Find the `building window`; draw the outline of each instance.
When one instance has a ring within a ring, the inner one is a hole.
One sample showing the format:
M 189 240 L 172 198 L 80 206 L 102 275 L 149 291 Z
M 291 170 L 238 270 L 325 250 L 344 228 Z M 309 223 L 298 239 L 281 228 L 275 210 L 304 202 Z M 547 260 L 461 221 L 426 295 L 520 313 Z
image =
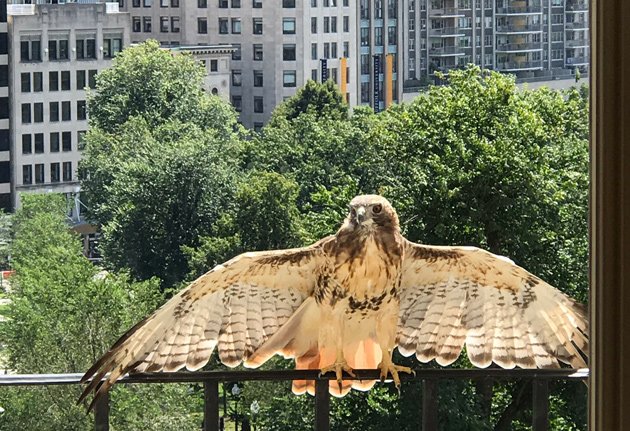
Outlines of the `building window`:
M 295 34 L 296 32 L 296 22 L 295 18 L 283 18 L 283 34 Z
M 374 28 L 375 32 L 374 39 L 374 44 L 377 46 L 383 46 L 383 28 L 381 27 L 376 27 Z
M 69 132 L 62 132 L 62 149 L 65 153 L 66 152 L 72 151 L 72 145 L 71 138 L 72 134 L 68 131 Z
M 343 41 L 343 57 L 348 58 L 349 58 L 349 42 L 345 41 L 344 43 Z
M 59 152 L 60 146 L 59 133 L 57 132 L 53 132 L 49 134 L 50 142 L 50 152 Z
M 151 17 L 145 17 L 147 16 L 143 17 L 143 31 L 146 32 L 150 33 L 152 30 L 152 28 Z
M 169 17 L 165 17 L 164 16 L 160 17 L 160 32 L 165 33 L 167 33 L 169 30 Z
M 26 185 L 28 185 L 32 184 L 32 165 L 23 165 L 22 168 L 23 174 L 22 179 L 22 183 Z
M 32 136 L 29 134 L 24 134 L 26 135 L 22 135 L 22 154 L 31 154 L 32 152 Z
M 76 43 L 77 59 L 96 59 L 96 40 L 95 36 L 87 36 L 89 37 L 77 38 Z M 150 30 L 150 17 L 149 19 L 149 32 Z M 146 22 L 145 27 L 146 29 Z
M 388 29 L 388 44 L 391 45 L 396 45 L 397 43 L 397 30 L 396 26 L 389 26 Z
M 242 97 L 239 95 L 236 95 L 232 96 L 232 104 L 237 113 L 242 111 Z
M 264 106 L 263 97 L 254 97 L 254 112 L 257 113 L 263 113 L 264 111 Z
M 262 18 L 253 18 L 253 34 L 259 35 L 263 34 L 263 22 Z
M 349 5 L 349 0 L 343 0 L 343 7 L 348 7 Z
M 36 164 L 35 167 L 35 183 L 38 184 L 44 183 L 44 164 Z
M 169 6 L 169 0 L 160 0 L 160 7 L 165 8 Z
M 391 19 L 395 19 L 397 16 L 397 4 L 398 0 L 388 0 L 388 17 Z
M 369 82 L 362 82 L 361 85 L 361 103 L 369 103 L 370 101 L 370 86 Z
M 59 75 L 57 71 L 53 71 L 49 72 L 49 86 L 48 91 L 58 91 L 59 89 Z
M 48 59 L 52 61 L 59 60 L 68 60 L 68 47 L 69 43 L 67 39 L 60 40 L 48 40 Z
M 179 7 L 179 0 L 171 0 L 171 7 L 175 8 L 178 7 Z
M 197 32 L 200 34 L 207 34 L 208 29 L 207 24 L 207 18 L 198 18 L 197 21 Z M 221 19 L 219 19 L 219 25 L 220 23 L 221 24 Z M 220 30 L 221 29 L 221 25 L 220 26 Z M 226 31 L 227 33 L 227 28 Z
M 58 122 L 59 120 L 59 102 L 54 101 L 56 102 L 49 102 L 49 121 L 52 122 Z
M 326 33 L 330 33 L 330 18 L 328 17 L 324 17 L 323 20 L 323 32 Z
M 62 101 L 61 104 L 62 117 L 62 121 L 71 121 L 71 108 L 70 101 Z
M 337 33 L 337 17 L 333 16 L 332 18 L 331 16 L 331 33 Z
M 35 123 L 39 123 L 43 122 L 43 118 L 44 114 L 43 109 L 43 103 L 39 102 L 41 103 L 34 103 L 33 107 L 34 115 L 34 121 Z
M 241 74 L 241 70 L 232 70 L 232 85 L 240 87 L 242 84 Z
M 132 31 L 136 33 L 137 33 L 141 32 L 142 28 L 141 22 L 141 18 L 139 17 L 133 17 L 132 20 Z
M 76 89 L 78 90 L 82 90 L 85 88 L 86 84 L 86 71 L 84 70 L 77 70 L 76 73 Z
M 71 88 L 71 84 L 70 71 L 62 71 L 61 74 L 61 90 L 65 91 L 69 91 Z
M 80 100 L 78 101 L 77 102 L 77 120 L 87 120 L 86 101 L 84 100 Z
M 229 7 L 229 3 L 228 0 L 219 0 L 218 3 L 218 7 L 224 9 L 222 8 L 227 8 Z
M 263 71 L 261 70 L 253 70 L 254 87 L 262 87 L 263 85 Z
M 311 46 L 311 59 L 313 60 L 317 60 L 318 58 L 318 44 L 316 43 L 312 43 Z
M 31 74 L 29 73 L 21 73 L 21 92 L 25 93 L 30 92 L 31 92 Z
M 50 165 L 50 169 L 51 183 L 55 183 L 60 181 L 60 165 L 57 161 L 57 163 L 51 163 Z
M 331 45 L 331 58 L 337 58 L 337 44 L 336 42 L 332 42 Z
M 312 17 L 311 20 L 311 32 L 312 34 L 316 34 L 317 32 L 317 17 Z
M 21 62 L 28 62 L 41 61 L 41 41 L 39 36 L 32 37 L 25 37 L 21 38 L 20 52 L 21 56 Z
M 27 103 L 25 103 L 21 105 L 21 120 L 23 124 L 30 124 L 31 122 L 31 104 Z
M 317 0 L 311 0 L 310 5 L 311 3 L 311 7 L 317 7 Z
M 283 61 L 295 61 L 296 59 L 296 45 L 294 44 L 284 44 L 283 47 Z
M 343 32 L 349 32 L 349 16 L 344 16 L 343 19 Z
M 153 0 L 143 0 L 143 6 L 146 8 L 148 8 L 152 6 L 153 4 Z
M 234 8 L 241 8 L 241 0 L 231 0 L 231 7 Z
M 171 32 L 175 33 L 179 33 L 180 31 L 180 18 L 178 17 L 171 17 Z
M 36 133 L 34 136 L 34 147 L 35 153 L 40 154 L 44 153 L 44 137 L 43 133 Z
M 198 8 L 207 8 L 207 0 L 198 0 Z
M 241 34 L 241 19 L 239 18 L 232 18 L 231 21 L 231 26 L 232 34 Z
M 88 85 L 90 89 L 95 89 L 96 87 L 96 76 L 98 71 L 96 70 L 89 70 L 88 73 Z
M 235 49 L 232 53 L 232 60 L 241 60 L 242 55 L 241 52 L 241 44 L 232 44 Z
M 254 131 L 258 133 L 262 132 L 263 127 L 263 123 L 259 122 L 254 122 L 253 127 Z
M 362 27 L 360 31 L 361 46 L 369 46 L 370 32 L 370 28 L 368 27 Z
M 370 59 L 369 54 L 361 54 L 360 60 L 361 62 L 360 66 L 360 70 L 361 74 L 366 75 L 370 74 Z
M 210 72 L 217 72 L 218 70 L 218 60 L 213 59 L 211 60 L 210 61 Z
M 43 73 L 41 72 L 33 72 L 33 91 L 36 92 L 42 92 L 43 90 Z
M 283 8 L 294 8 L 296 7 L 296 3 L 295 0 L 283 0 L 282 3 Z
M 252 7 L 255 8 L 262 8 L 262 0 L 252 0 Z
M 330 43 L 326 42 L 324 43 L 323 56 L 325 59 L 329 59 L 330 57 Z
M 360 18 L 363 19 L 369 19 L 370 15 L 369 0 L 359 0 L 360 2 Z
M 72 181 L 72 162 L 63 162 L 63 181 Z
M 140 0 L 132 0 L 132 7 L 140 7 L 141 5 L 141 4 Z
M 295 70 L 292 70 L 288 71 L 283 71 L 283 87 L 296 87 L 296 72 Z
M 375 0 L 374 9 L 374 15 L 375 19 L 382 19 L 383 17 L 383 0 Z
M 253 60 L 256 61 L 262 61 L 263 59 L 263 45 L 261 44 L 253 44 Z

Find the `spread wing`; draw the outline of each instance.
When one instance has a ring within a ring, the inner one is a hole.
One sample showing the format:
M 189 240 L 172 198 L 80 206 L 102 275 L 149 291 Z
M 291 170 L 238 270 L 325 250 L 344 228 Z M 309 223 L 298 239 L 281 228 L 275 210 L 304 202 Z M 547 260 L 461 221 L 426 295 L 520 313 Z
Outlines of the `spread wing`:
M 401 297 L 397 338 L 398 349 L 405 357 L 415 353 L 419 361 L 426 362 L 435 359 L 441 365 L 448 365 L 458 358 L 465 343 L 469 359 L 476 367 L 487 367 L 493 362 L 505 368 L 559 367 L 558 360 L 578 368 L 586 366 L 585 359 L 588 349 L 586 312 L 583 306 L 506 258 L 472 247 L 442 247 L 421 245 L 407 242 L 401 282 Z
M 83 376 L 82 382 L 92 380 L 81 396 L 80 402 L 94 389 L 96 398 L 107 391 L 119 378 L 130 372 L 175 371 L 185 367 L 190 370 L 197 370 L 205 365 L 217 346 L 221 362 L 229 366 L 237 366 L 251 354 L 282 326 L 305 299 L 311 295 L 316 284 L 318 268 L 324 263 L 321 245 L 327 238 L 309 247 L 287 250 L 245 253 L 207 272 L 173 297 L 158 310 L 135 326 L 119 339 Z

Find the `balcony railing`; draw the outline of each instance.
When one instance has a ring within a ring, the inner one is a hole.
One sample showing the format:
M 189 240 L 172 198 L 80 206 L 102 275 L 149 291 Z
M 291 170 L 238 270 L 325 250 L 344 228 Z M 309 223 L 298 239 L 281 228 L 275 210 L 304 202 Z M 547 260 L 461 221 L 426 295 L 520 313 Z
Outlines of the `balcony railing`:
M 463 33 L 461 29 L 456 27 L 448 27 L 444 28 L 434 28 L 429 30 L 429 35 L 432 36 L 446 37 L 463 35 Z
M 569 39 L 565 41 L 565 47 L 588 47 L 590 42 L 586 39 Z
M 453 17 L 464 16 L 464 13 L 462 12 L 457 8 L 441 8 L 439 9 L 431 9 L 429 12 L 429 16 L 433 18 L 446 17 Z
M 589 58 L 587 57 L 568 57 L 566 60 L 566 64 L 569 65 L 588 65 L 589 63 Z
M 581 22 L 568 22 L 565 24 L 565 28 L 571 30 L 581 30 L 588 29 L 589 25 L 588 22 L 583 21 Z
M 538 14 L 542 13 L 542 9 L 541 5 L 530 5 L 532 6 L 508 7 L 498 7 L 496 11 L 496 15 L 517 15 L 534 14 Z
M 416 375 L 401 374 L 401 380 L 414 380 L 423 382 L 423 391 L 422 404 L 418 403 L 418 408 L 422 407 L 422 422 L 424 431 L 438 431 L 438 383 L 442 380 L 485 380 L 526 379 L 532 381 L 532 431 L 547 430 L 549 425 L 549 395 L 548 384 L 549 380 L 586 380 L 588 376 L 588 369 L 577 370 L 571 369 L 515 369 L 511 370 L 497 369 L 424 369 L 416 369 Z M 250 381 L 316 380 L 315 399 L 315 431 L 329 431 L 330 427 L 329 413 L 330 405 L 328 381 L 336 377 L 331 373 L 319 377 L 319 370 L 273 370 L 271 371 L 222 371 L 200 372 L 150 373 L 135 374 L 121 379 L 125 383 L 189 383 L 202 382 L 204 386 L 204 431 L 219 431 L 219 382 Z M 27 386 L 78 385 L 82 374 L 62 374 L 40 375 L 0 375 L 0 386 Z M 106 396 L 99 399 L 95 406 L 95 431 L 109 431 L 109 398 Z M 379 370 L 355 370 L 357 380 L 379 380 Z M 356 379 L 344 374 L 344 380 Z
M 496 49 L 497 52 L 510 52 L 525 51 L 529 51 L 542 50 L 541 43 L 507 43 L 505 44 L 497 44 Z
M 429 51 L 429 55 L 436 56 L 446 56 L 459 55 L 463 55 L 465 54 L 461 48 L 457 46 L 450 46 L 448 47 L 430 48 Z
M 503 71 L 512 71 L 533 70 L 542 69 L 542 65 L 540 61 L 526 61 L 522 62 L 500 62 L 496 64 L 496 69 Z
M 513 24 L 509 25 L 500 25 L 496 27 L 496 33 L 517 33 L 538 32 L 543 30 L 540 23 L 537 24 L 522 24 L 517 25 Z
M 589 7 L 587 2 L 577 1 L 576 2 L 572 2 L 566 5 L 566 10 L 571 12 L 575 12 L 588 11 Z

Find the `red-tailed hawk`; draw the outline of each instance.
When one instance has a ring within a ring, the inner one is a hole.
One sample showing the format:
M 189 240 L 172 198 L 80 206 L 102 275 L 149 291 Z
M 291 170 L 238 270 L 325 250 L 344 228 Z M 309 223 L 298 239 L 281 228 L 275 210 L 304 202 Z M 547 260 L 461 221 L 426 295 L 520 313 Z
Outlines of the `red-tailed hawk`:
M 337 382 L 331 381 L 330 392 L 341 397 L 352 388 L 366 390 L 373 386 L 374 381 L 342 381 L 342 371 L 365 368 L 380 368 L 382 378 L 391 375 L 396 385 L 400 384 L 398 373 L 409 369 L 392 363 L 392 351 L 397 347 L 405 357 L 414 354 L 423 363 L 434 359 L 441 365 L 448 365 L 457 359 L 465 343 L 469 360 L 477 367 L 487 367 L 493 362 L 505 368 L 559 367 L 558 360 L 576 368 L 584 367 L 588 344 L 586 315 L 583 306 L 509 260 L 474 247 L 429 246 L 410 242 L 401 235 L 397 214 L 388 201 L 381 196 L 367 195 L 354 198 L 350 203 L 350 212 L 338 232 L 304 248 L 246 253 L 214 268 L 193 282 L 154 313 L 131 329 L 85 373 L 82 382 L 91 381 L 82 395 L 82 400 L 93 390 L 96 397 L 108 390 L 120 377 L 130 372 L 176 371 L 184 367 L 196 371 L 206 365 L 215 347 L 223 364 L 233 367 L 243 363 L 247 367 L 257 367 L 276 353 L 296 360 L 296 369 L 318 369 L 336 372 Z M 314 381 L 294 381 L 294 393 L 314 392 Z

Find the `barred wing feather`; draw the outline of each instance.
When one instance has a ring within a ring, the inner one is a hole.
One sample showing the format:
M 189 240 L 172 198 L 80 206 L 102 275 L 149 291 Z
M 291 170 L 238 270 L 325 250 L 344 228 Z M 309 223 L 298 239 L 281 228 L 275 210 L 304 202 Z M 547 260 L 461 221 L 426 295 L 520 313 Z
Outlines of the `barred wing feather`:
M 189 370 L 198 370 L 207 363 L 214 349 L 218 348 L 219 358 L 224 364 L 233 367 L 245 360 L 284 324 L 305 299 L 311 295 L 316 283 L 324 239 L 309 247 L 287 250 L 245 253 L 207 272 L 173 297 L 158 310 L 135 326 L 119 339 L 83 376 L 82 382 L 90 381 L 79 401 L 84 400 L 91 391 L 96 392 L 92 404 L 120 378 L 130 372 L 175 371 L 185 367 Z
M 585 367 L 588 348 L 586 311 L 582 305 L 507 259 L 474 247 L 442 247 L 421 245 L 407 242 L 401 280 L 401 298 L 397 336 L 399 351 L 406 356 L 414 354 L 422 363 L 435 359 L 439 365 L 449 365 L 458 358 L 464 345 L 471 363 L 479 367 L 487 367 L 493 362 L 504 368 L 534 368 L 559 367 L 558 360 L 576 368 Z

